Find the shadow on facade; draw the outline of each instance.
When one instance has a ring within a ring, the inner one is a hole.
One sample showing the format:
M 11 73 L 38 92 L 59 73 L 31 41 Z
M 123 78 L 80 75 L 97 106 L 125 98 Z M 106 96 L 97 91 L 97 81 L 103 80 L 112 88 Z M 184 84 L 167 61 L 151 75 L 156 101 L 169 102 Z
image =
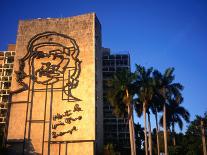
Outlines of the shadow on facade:
M 23 150 L 24 140 L 22 139 L 12 139 L 14 140 L 10 140 L 7 142 L 6 149 L 4 152 L 4 155 L 21 155 L 23 154 Z M 25 140 L 25 147 L 26 145 L 24 155 L 40 155 L 40 154 L 36 152 L 32 143 L 30 140 Z

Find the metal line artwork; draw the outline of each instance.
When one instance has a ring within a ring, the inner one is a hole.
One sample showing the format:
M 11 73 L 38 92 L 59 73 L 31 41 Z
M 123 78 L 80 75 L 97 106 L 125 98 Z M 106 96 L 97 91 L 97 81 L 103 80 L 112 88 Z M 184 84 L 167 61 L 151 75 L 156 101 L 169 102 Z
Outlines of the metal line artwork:
M 54 32 L 43 32 L 32 37 L 28 43 L 27 52 L 25 56 L 19 60 L 19 66 L 18 71 L 15 71 L 16 75 L 16 80 L 20 87 L 20 88 L 10 93 L 13 95 L 20 93 L 24 91 L 28 91 L 27 102 L 27 107 L 25 125 L 24 139 L 23 150 L 24 155 L 26 148 L 26 138 L 30 141 L 31 137 L 31 128 L 33 121 L 32 117 L 33 111 L 33 105 L 37 104 L 35 98 L 35 93 L 42 92 L 45 96 L 44 103 L 37 103 L 40 104 L 44 104 L 44 117 L 42 121 L 43 125 L 42 151 L 42 155 L 44 153 L 46 128 L 47 127 L 46 123 L 49 123 L 48 143 L 47 147 L 48 151 L 48 155 L 50 154 L 50 146 L 52 141 L 56 138 L 68 134 L 72 134 L 78 131 L 78 127 L 76 126 L 64 127 L 64 126 L 73 124 L 73 122 L 80 121 L 82 120 L 81 112 L 83 111 L 80 105 L 76 103 L 72 109 L 67 109 L 62 115 L 61 113 L 53 114 L 53 108 L 55 108 L 53 105 L 53 95 L 57 92 L 61 92 L 61 99 L 67 101 L 66 104 L 70 105 L 70 103 L 82 101 L 79 97 L 73 95 L 73 90 L 77 88 L 79 84 L 79 79 L 81 71 L 81 62 L 78 57 L 80 52 L 79 48 L 75 40 L 67 35 Z M 46 118 L 48 111 L 49 113 L 49 118 L 50 119 Z M 48 105 L 49 107 L 49 111 L 45 110 Z M 63 128 L 68 130 L 62 132 Z M 66 149 L 67 152 L 67 146 Z
M 67 110 L 63 113 L 65 114 L 61 114 L 57 113 L 56 115 L 53 115 L 53 121 L 56 121 L 58 118 L 58 120 L 63 118 L 64 117 L 72 115 L 71 110 Z
M 58 136 L 62 136 L 66 134 L 67 133 L 73 134 L 72 133 L 74 132 L 72 131 L 77 131 L 78 130 L 76 126 L 73 126 L 73 128 L 68 130 L 69 131 L 61 132 L 58 134 L 56 132 L 52 132 L 52 134 L 53 138 L 57 138 Z
M 23 58 L 19 60 L 19 70 L 15 71 L 16 75 L 16 81 L 23 87 L 11 93 L 18 93 L 24 91 L 28 89 L 28 85 L 24 81 L 25 78 L 30 76 L 31 79 L 37 83 L 45 85 L 47 84 L 51 85 L 61 80 L 65 74 L 65 72 L 68 68 L 69 72 L 68 75 L 70 75 L 69 82 L 62 81 L 64 82 L 63 93 L 69 97 L 67 101 L 77 101 L 81 100 L 73 96 L 71 90 L 77 88 L 79 81 L 78 79 L 80 75 L 81 69 L 81 62 L 78 58 L 79 52 L 79 48 L 75 40 L 65 35 L 54 32 L 45 32 L 35 36 L 29 41 L 26 54 Z M 34 65 L 35 59 L 40 59 L 44 60 L 46 58 L 51 58 L 54 63 L 57 59 L 60 62 L 53 64 L 50 62 L 42 62 L 41 67 L 35 70 Z M 68 47 L 60 43 L 52 42 L 53 37 L 63 38 L 70 41 L 72 47 Z M 30 59 L 30 68 L 32 73 L 31 75 L 27 75 L 24 70 L 25 66 L 25 62 Z M 53 50 L 47 51 L 45 52 L 41 49 L 53 47 Z M 50 37 L 50 41 L 48 42 L 42 41 L 44 42 L 39 43 L 39 40 L 44 40 Z M 74 62 L 74 66 L 70 67 L 69 68 L 69 64 L 72 59 Z
M 58 123 L 53 125 L 52 123 L 52 129 L 55 129 L 59 126 L 64 125 L 66 124 L 60 121 Z
M 74 112 L 78 111 L 77 112 L 83 111 L 79 106 L 79 104 L 76 104 L 74 107 L 73 113 Z
M 82 118 L 82 116 L 77 116 L 79 117 L 75 118 L 70 117 L 65 119 L 65 123 L 70 124 L 71 124 L 72 121 L 81 120 Z
M 76 118 L 71 117 L 72 114 L 74 114 L 70 111 L 72 110 L 67 110 L 63 113 L 65 114 L 61 114 L 57 113 L 56 115 L 53 115 L 53 121 L 59 120 L 63 119 L 63 118 L 65 119 L 65 123 L 66 123 L 70 124 L 72 120 L 73 121 L 80 120 L 82 119 L 82 116 L 79 116 Z M 77 103 L 74 107 L 74 108 L 73 112 L 77 112 L 82 111 L 81 109 Z M 54 126 L 53 130 L 54 129 L 58 128 L 56 127 L 60 125 L 65 125 L 63 122 L 60 121 L 56 124 L 52 126 Z M 80 108 L 80 109 L 76 110 L 77 107 Z

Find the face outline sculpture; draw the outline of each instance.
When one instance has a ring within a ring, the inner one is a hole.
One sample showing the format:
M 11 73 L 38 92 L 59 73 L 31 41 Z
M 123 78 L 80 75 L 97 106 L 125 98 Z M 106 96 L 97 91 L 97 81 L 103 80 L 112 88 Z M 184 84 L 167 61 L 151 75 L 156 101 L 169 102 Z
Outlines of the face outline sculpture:
M 32 80 L 38 84 L 45 85 L 53 85 L 61 80 L 63 82 L 62 89 L 63 93 L 67 96 L 67 101 L 81 101 L 72 95 L 71 90 L 77 88 L 79 81 L 78 79 L 80 75 L 81 69 L 81 62 L 78 58 L 79 52 L 79 48 L 75 40 L 63 34 L 58 33 L 54 32 L 45 32 L 35 35 L 29 42 L 27 48 L 27 52 L 25 56 L 21 60 L 20 58 L 19 71 L 15 73 L 17 73 L 17 80 L 21 85 L 25 85 L 23 79 L 29 76 Z M 29 65 L 29 71 L 30 75 L 26 75 L 24 71 L 25 63 L 28 59 Z M 64 80 L 64 76 L 65 78 L 67 80 Z

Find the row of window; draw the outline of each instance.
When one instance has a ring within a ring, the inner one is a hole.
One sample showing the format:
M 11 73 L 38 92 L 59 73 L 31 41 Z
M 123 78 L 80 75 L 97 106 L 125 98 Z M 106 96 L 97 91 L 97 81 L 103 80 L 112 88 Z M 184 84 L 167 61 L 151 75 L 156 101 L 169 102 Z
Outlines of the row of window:
M 112 72 L 126 70 L 130 68 L 128 67 L 103 67 L 103 72 Z
M 3 114 L 0 114 L 0 121 L 1 123 L 5 123 L 6 122 L 5 117 L 3 116 Z M 1 115 L 2 115 L 2 116 Z
M 15 52 L 0 52 L 0 56 L 11 57 L 9 56 L 14 56 L 15 54 Z
M 103 60 L 103 66 L 114 66 L 115 64 L 118 65 L 129 65 L 129 63 L 128 59 L 124 60 L 115 60 L 117 61 L 113 60 Z
M 119 125 L 115 124 L 104 124 L 104 132 L 109 133 L 111 133 L 113 131 L 123 133 L 128 133 L 129 131 L 128 125 L 126 124 L 117 124 Z
M 117 121 L 120 125 L 121 123 L 124 124 L 128 123 L 127 119 L 104 119 L 104 123 L 117 123 Z
M 103 79 L 108 79 L 113 78 L 114 74 L 114 71 L 104 71 L 103 69 Z M 128 67 L 116 67 L 116 72 L 119 72 L 124 70 L 128 70 L 130 68 Z
M 14 57 L 12 56 L 10 57 L 6 57 L 5 62 L 6 63 L 13 63 L 14 61 Z
M 11 85 L 11 82 L 0 82 L 0 89 L 10 89 Z
M 7 68 L 12 69 L 13 67 L 13 63 L 9 64 L 3 64 L 5 65 L 0 64 L 0 68 L 3 69 Z
M 104 54 L 103 59 L 128 59 L 129 57 L 130 56 L 125 54 L 123 55 L 119 55 L 121 54 L 117 55 L 105 55 Z
M 11 81 L 12 79 L 12 77 L 10 76 L 5 76 L 1 77 L 0 75 L 0 81 L 2 82 L 7 81 Z
M 10 69 L 0 69 L 0 75 L 5 76 L 11 76 L 12 75 L 12 71 L 14 70 Z
M 3 102 L 8 102 L 9 100 L 9 95 L 0 95 L 0 103 Z
M 120 146 L 124 145 L 122 146 L 127 147 L 128 146 L 129 148 L 130 142 L 129 138 L 122 139 L 118 139 L 120 138 L 116 136 L 114 138 L 113 135 L 104 135 L 104 142 L 105 144 L 112 143 Z

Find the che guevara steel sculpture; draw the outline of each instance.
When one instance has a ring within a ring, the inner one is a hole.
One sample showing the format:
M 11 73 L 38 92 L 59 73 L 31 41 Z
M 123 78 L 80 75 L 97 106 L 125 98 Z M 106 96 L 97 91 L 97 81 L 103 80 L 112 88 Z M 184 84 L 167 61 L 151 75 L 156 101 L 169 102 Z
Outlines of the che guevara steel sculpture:
M 57 91 L 62 91 L 62 100 L 65 100 L 69 102 L 76 102 L 82 100 L 78 97 L 73 95 L 72 90 L 77 88 L 79 83 L 79 78 L 81 71 L 81 62 L 78 57 L 79 55 L 79 47 L 74 39 L 66 35 L 54 32 L 43 32 L 32 37 L 28 43 L 26 55 L 19 60 L 19 67 L 18 71 L 15 71 L 16 75 L 16 79 L 19 84 L 21 88 L 17 90 L 12 92 L 13 94 L 22 92 L 27 90 L 30 97 L 28 97 L 28 105 L 30 102 L 31 106 L 27 106 L 27 114 L 30 110 L 30 114 L 26 120 L 25 125 L 24 142 L 26 138 L 26 130 L 28 130 L 28 139 L 30 139 L 31 124 L 32 118 L 32 110 L 33 98 L 35 90 L 35 85 L 39 85 L 47 92 L 51 92 L 50 99 L 50 114 L 48 142 L 48 154 L 50 154 L 50 146 L 51 134 L 53 138 L 69 133 L 70 134 L 78 130 L 76 126 L 74 126 L 70 129 L 64 132 L 57 133 L 52 131 L 52 126 L 54 130 L 59 126 L 78 120 L 82 119 L 82 115 L 77 118 L 66 118 L 67 122 L 62 122 L 56 125 L 52 125 L 52 117 L 56 119 L 56 116 L 64 116 L 59 114 L 52 116 L 52 111 L 53 93 L 54 89 Z M 82 111 L 82 110 L 77 103 L 74 108 L 74 112 L 78 111 Z M 45 131 L 43 131 L 42 153 L 44 148 L 44 137 Z M 28 129 L 26 128 L 27 120 L 30 120 L 28 125 Z M 44 119 L 44 129 L 45 127 L 45 117 Z M 25 151 L 25 141 L 23 148 Z M 29 79 L 27 83 L 25 79 Z
M 77 88 L 79 81 L 79 77 L 81 70 L 81 62 L 78 58 L 79 52 L 79 48 L 75 40 L 66 35 L 54 32 L 45 32 L 34 36 L 28 43 L 27 52 L 23 58 L 19 60 L 19 71 L 16 72 L 17 76 L 17 82 L 23 87 L 16 91 L 22 91 L 28 89 L 28 85 L 23 80 L 27 77 L 31 78 L 35 82 L 39 84 L 46 85 L 51 85 L 61 81 L 63 82 L 63 93 L 68 96 L 68 101 L 76 101 L 81 100 L 72 95 L 72 91 L 70 90 Z M 30 71 L 28 76 L 24 71 L 25 63 L 29 59 L 29 65 Z M 67 78 L 67 83 L 65 79 L 62 79 L 67 71 L 69 73 Z M 35 67 L 40 61 L 41 63 L 40 69 Z M 47 62 L 49 57 L 53 61 Z M 74 64 L 74 66 L 69 66 L 70 62 Z M 69 43 L 69 46 L 66 44 Z

